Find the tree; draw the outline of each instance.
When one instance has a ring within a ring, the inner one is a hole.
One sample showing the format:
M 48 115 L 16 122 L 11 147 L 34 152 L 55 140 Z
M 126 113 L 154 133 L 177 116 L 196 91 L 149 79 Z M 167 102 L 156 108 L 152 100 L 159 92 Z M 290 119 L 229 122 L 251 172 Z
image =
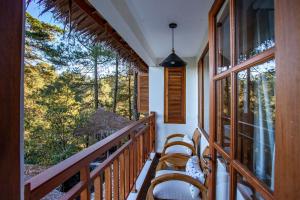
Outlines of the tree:
M 118 54 L 116 54 L 116 58 L 115 73 L 115 80 L 114 93 L 113 106 L 113 110 L 114 114 L 116 112 L 117 104 L 118 91 L 119 77 L 119 59 Z
M 128 72 L 127 77 L 128 75 L 128 110 L 129 116 L 128 114 L 130 121 L 132 118 L 132 110 L 131 106 L 132 108 L 131 101 L 132 97 L 131 90 L 131 69 L 132 71 L 131 67 L 131 63 L 128 68 Z
M 52 57 L 49 55 L 55 54 L 55 50 L 53 44 L 65 32 L 57 26 L 48 24 L 40 21 L 32 16 L 28 13 L 26 13 L 25 36 L 25 65 L 33 65 L 39 62 L 47 62 Z
M 134 87 L 133 102 L 133 114 L 134 120 L 137 120 L 135 121 L 139 120 L 138 105 L 137 106 L 138 92 L 138 73 L 136 72 L 134 72 Z

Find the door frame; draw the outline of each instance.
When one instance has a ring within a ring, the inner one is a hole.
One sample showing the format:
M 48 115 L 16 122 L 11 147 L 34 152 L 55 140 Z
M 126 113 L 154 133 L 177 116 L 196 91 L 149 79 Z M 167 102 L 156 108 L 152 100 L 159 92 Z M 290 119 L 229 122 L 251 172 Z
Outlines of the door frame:
M 236 187 L 236 179 L 237 173 L 241 174 L 255 189 L 257 191 L 262 194 L 265 199 L 274 199 L 274 192 L 272 192 L 253 175 L 251 171 L 244 166 L 235 158 L 236 136 L 236 119 L 237 115 L 236 104 L 236 99 L 237 93 L 236 89 L 237 79 L 237 73 L 250 67 L 262 63 L 275 57 L 275 47 L 274 47 L 248 59 L 246 61 L 239 64 L 235 64 L 235 22 L 234 24 L 235 15 L 234 11 L 235 5 L 235 0 L 228 0 L 229 8 L 230 32 L 230 54 L 231 68 L 218 74 L 216 72 L 216 61 L 215 57 L 216 41 L 216 36 L 215 18 L 221 8 L 226 1 L 224 0 L 216 0 L 213 5 L 209 13 L 209 54 L 210 76 L 210 136 L 209 140 L 211 155 L 211 173 L 209 177 L 209 195 L 210 199 L 216 199 L 216 171 L 217 153 L 221 155 L 225 160 L 229 162 L 230 184 L 230 198 L 231 200 L 235 199 Z M 216 143 L 216 103 L 216 82 L 226 77 L 230 77 L 231 81 L 230 114 L 231 112 L 230 135 L 230 154 L 226 153 L 220 145 Z M 278 148 L 278 144 L 276 143 L 276 151 Z M 279 67 L 276 64 L 276 71 Z
M 23 142 L 23 133 L 24 131 L 23 126 L 24 114 L 23 116 L 24 104 L 23 92 L 24 90 L 24 81 L 23 77 L 24 71 L 24 37 L 25 15 L 25 0 L 10 0 L 8 1 L 2 0 L 0 4 L 0 11 L 1 15 L 0 22 L 0 81 L 0 144 L 1 148 L 0 155 L 0 193 L 1 199 L 14 200 L 19 200 L 24 198 L 23 191 L 24 191 L 23 182 L 23 158 L 24 147 Z

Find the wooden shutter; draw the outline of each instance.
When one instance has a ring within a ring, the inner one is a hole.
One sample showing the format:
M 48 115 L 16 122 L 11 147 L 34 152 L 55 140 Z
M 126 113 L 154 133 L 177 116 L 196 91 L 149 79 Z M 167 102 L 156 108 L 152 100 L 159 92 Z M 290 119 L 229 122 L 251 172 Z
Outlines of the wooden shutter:
M 166 66 L 164 76 L 164 122 L 166 123 L 170 123 L 185 124 L 186 101 L 185 96 L 185 90 L 186 92 L 185 85 L 185 67 L 177 67 L 167 68 Z
M 149 87 L 148 74 L 144 73 L 142 73 L 138 75 L 138 109 L 140 113 L 148 113 L 149 111 Z

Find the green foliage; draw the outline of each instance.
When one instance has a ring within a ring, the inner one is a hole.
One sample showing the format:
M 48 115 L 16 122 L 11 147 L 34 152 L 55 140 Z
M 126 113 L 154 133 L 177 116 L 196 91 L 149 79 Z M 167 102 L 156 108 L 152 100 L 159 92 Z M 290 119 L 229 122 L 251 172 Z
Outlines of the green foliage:
M 105 67 L 109 68 L 115 64 L 115 52 L 113 52 L 102 44 L 95 44 L 73 33 L 66 39 L 65 32 L 57 26 L 42 22 L 26 13 L 25 76 L 25 155 L 25 163 L 31 164 L 48 165 L 53 165 L 71 156 L 89 145 L 85 136 L 75 136 L 74 131 L 77 127 L 83 125 L 87 120 L 95 111 L 94 105 L 95 79 L 98 80 L 99 99 L 98 100 L 101 106 L 108 110 L 112 110 L 113 106 L 113 95 L 115 79 L 113 72 L 109 70 L 105 71 Z M 131 99 L 128 92 L 128 72 L 130 69 L 126 66 L 120 66 L 119 85 L 117 99 L 117 113 L 129 118 L 129 99 Z M 131 81 L 130 89 L 133 90 L 133 81 Z M 94 74 L 95 67 L 97 71 L 95 78 Z

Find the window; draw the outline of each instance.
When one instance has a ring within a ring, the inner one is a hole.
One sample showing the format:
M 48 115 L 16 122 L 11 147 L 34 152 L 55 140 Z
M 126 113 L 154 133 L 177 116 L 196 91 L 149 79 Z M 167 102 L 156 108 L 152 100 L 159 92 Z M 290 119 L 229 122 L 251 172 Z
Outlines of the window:
M 213 159 L 212 177 L 215 178 L 213 190 L 213 199 L 218 197 L 220 180 L 220 160 L 226 159 L 230 168 L 229 172 L 231 179 L 229 186 L 234 189 L 235 193 L 230 193 L 229 197 L 236 197 L 236 199 L 272 199 L 274 190 L 275 146 L 275 115 L 276 111 L 275 96 L 276 71 L 275 58 L 274 11 L 274 0 L 216 0 L 210 12 L 209 19 L 209 44 L 211 61 L 210 68 L 214 70 L 211 79 L 212 97 L 210 101 L 213 123 L 209 134 L 214 138 L 210 140 L 211 151 L 217 158 Z M 227 187 L 225 182 L 222 187 Z
M 226 77 L 226 78 L 216 81 L 216 140 L 219 145 L 228 153 L 230 152 L 230 145 L 231 117 L 231 81 L 230 77 Z
M 208 139 L 209 131 L 209 120 L 210 92 L 210 75 L 209 64 L 209 60 L 208 45 L 207 47 L 204 51 L 199 61 L 198 71 L 198 75 L 199 79 L 198 78 L 199 84 L 198 82 L 199 92 L 199 126 L 207 139 Z
M 164 88 L 164 122 L 166 123 L 170 123 L 185 124 L 185 111 L 186 107 L 185 102 L 185 67 L 171 67 L 169 68 L 165 67 Z
M 144 73 L 140 73 L 138 76 L 138 109 L 140 113 L 148 113 L 149 111 L 149 89 L 148 74 Z
M 235 7 L 236 19 L 235 24 L 236 28 L 236 56 L 238 64 L 274 46 L 275 45 L 274 38 L 274 0 L 238 0 Z
M 216 175 L 216 191 L 218 191 L 216 194 L 216 200 L 229 200 L 230 198 L 230 177 L 228 161 L 225 159 L 219 154 L 217 154 L 217 158 Z
M 269 188 L 273 190 L 274 181 L 275 141 L 275 60 L 270 60 L 266 62 L 239 72 L 237 76 L 237 128 L 237 159 L 256 175 L 256 177 L 265 183 Z
M 216 17 L 216 70 L 218 74 L 227 70 L 231 67 L 230 56 L 230 30 L 229 9 L 229 1 L 227 0 L 224 4 L 223 6 Z

